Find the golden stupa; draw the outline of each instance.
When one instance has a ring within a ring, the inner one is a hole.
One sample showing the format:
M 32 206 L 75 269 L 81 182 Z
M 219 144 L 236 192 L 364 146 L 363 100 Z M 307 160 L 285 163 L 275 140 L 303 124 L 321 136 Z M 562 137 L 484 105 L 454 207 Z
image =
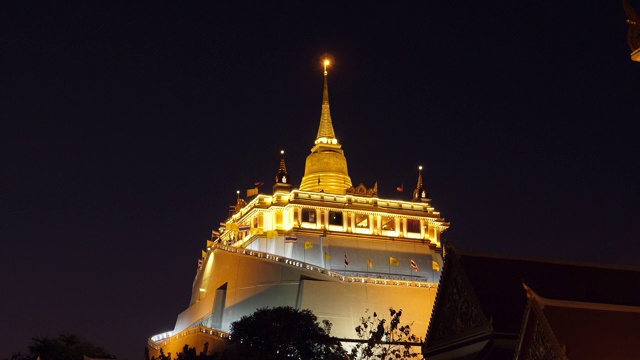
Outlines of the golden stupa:
M 311 154 L 306 158 L 305 172 L 300 186 L 300 190 L 338 194 L 345 194 L 348 189 L 352 187 L 352 182 L 348 174 L 347 163 L 344 153 L 335 135 L 331 118 L 328 91 L 327 72 L 326 68 L 329 63 L 326 59 L 325 61 L 323 101 L 319 127 L 315 143 L 311 150 Z

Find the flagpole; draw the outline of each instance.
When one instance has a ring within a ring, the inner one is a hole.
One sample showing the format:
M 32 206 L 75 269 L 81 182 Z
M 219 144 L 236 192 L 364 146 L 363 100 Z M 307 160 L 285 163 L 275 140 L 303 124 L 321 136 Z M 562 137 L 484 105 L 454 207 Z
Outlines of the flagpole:
M 326 257 L 324 247 L 323 248 L 322 236 L 320 236 L 320 246 L 322 266 L 325 270 L 326 268 Z

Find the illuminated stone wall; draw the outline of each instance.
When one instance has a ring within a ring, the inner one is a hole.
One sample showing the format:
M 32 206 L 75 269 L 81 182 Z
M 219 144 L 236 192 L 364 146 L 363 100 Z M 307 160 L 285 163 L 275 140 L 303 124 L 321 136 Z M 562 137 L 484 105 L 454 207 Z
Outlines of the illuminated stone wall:
M 228 252 L 216 249 L 209 257 L 205 271 L 210 273 L 208 281 L 196 302 L 179 315 L 174 332 L 177 333 L 199 322 L 206 326 L 212 326 L 217 321 L 221 330 L 228 331 L 231 323 L 261 307 L 289 306 L 312 310 L 321 319 L 328 319 L 334 324 L 332 335 L 345 338 L 355 338 L 354 329 L 367 309 L 374 311 L 381 315 L 387 314 L 390 307 L 403 310 L 403 320 L 407 323 L 413 322 L 412 331 L 418 335 L 426 333 L 428 323 L 437 287 L 419 286 L 409 282 L 399 282 L 403 285 L 384 285 L 383 279 L 379 284 L 343 281 L 340 276 L 330 277 L 317 271 L 268 259 Z M 221 316 L 215 313 L 215 308 L 224 309 Z M 220 306 L 223 297 L 224 306 Z M 390 284 L 394 281 L 386 280 Z

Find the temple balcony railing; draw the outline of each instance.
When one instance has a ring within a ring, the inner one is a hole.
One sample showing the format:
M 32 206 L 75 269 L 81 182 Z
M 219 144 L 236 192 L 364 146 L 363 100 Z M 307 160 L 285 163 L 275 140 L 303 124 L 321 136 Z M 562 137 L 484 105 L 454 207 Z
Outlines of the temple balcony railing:
M 315 265 L 301 261 L 263 252 L 219 244 L 214 244 L 212 251 L 216 249 L 232 253 L 260 258 L 301 268 L 321 274 L 344 282 L 396 286 L 402 286 L 424 288 L 434 288 L 438 286 L 438 282 L 421 281 L 415 277 L 404 275 L 397 275 L 385 273 L 361 272 L 345 270 L 343 271 L 331 270 Z
M 170 343 L 190 335 L 199 334 L 204 334 L 215 338 L 226 339 L 230 339 L 230 334 L 222 331 L 204 326 L 199 326 L 186 329 L 178 333 L 174 334 L 171 332 L 167 332 L 153 336 L 148 340 L 148 346 L 156 350 L 166 346 Z

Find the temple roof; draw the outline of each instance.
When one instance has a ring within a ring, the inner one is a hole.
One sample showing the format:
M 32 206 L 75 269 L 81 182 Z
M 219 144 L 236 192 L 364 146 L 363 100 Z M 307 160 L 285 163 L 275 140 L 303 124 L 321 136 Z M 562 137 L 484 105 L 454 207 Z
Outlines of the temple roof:
M 637 339 L 638 333 L 640 333 L 640 306 L 631 306 L 604 304 L 599 304 L 571 301 L 561 301 L 543 298 L 533 291 L 533 289 L 527 288 L 527 293 L 536 300 L 533 303 L 543 315 L 545 320 L 558 344 L 564 348 L 566 356 L 570 359 L 631 359 L 640 355 Z M 532 335 L 523 335 L 529 342 Z
M 542 358 L 561 358 L 566 355 L 569 359 L 602 358 L 623 360 L 630 357 L 611 357 L 617 350 L 619 341 L 627 341 L 628 334 L 619 336 L 608 334 L 623 332 L 629 327 L 636 335 L 640 324 L 640 267 L 629 267 L 510 257 L 461 251 L 448 243 L 446 247 L 445 262 L 423 352 L 425 356 L 435 359 L 447 359 L 465 352 L 470 358 L 513 358 L 520 353 L 525 360 L 531 351 L 536 355 L 546 354 Z M 638 354 L 640 343 L 634 342 L 633 346 L 626 345 L 623 354 Z M 583 357 L 593 347 L 601 347 L 597 352 L 607 356 Z M 497 356 L 498 351 L 508 356 Z
M 454 250 L 463 269 L 487 317 L 492 319 L 495 332 L 519 332 L 522 318 L 526 305 L 526 294 L 523 288 L 524 282 L 541 296 L 552 299 L 617 305 L 640 306 L 640 269 L 631 267 L 622 267 L 537 260 L 531 259 L 502 257 L 461 252 Z

